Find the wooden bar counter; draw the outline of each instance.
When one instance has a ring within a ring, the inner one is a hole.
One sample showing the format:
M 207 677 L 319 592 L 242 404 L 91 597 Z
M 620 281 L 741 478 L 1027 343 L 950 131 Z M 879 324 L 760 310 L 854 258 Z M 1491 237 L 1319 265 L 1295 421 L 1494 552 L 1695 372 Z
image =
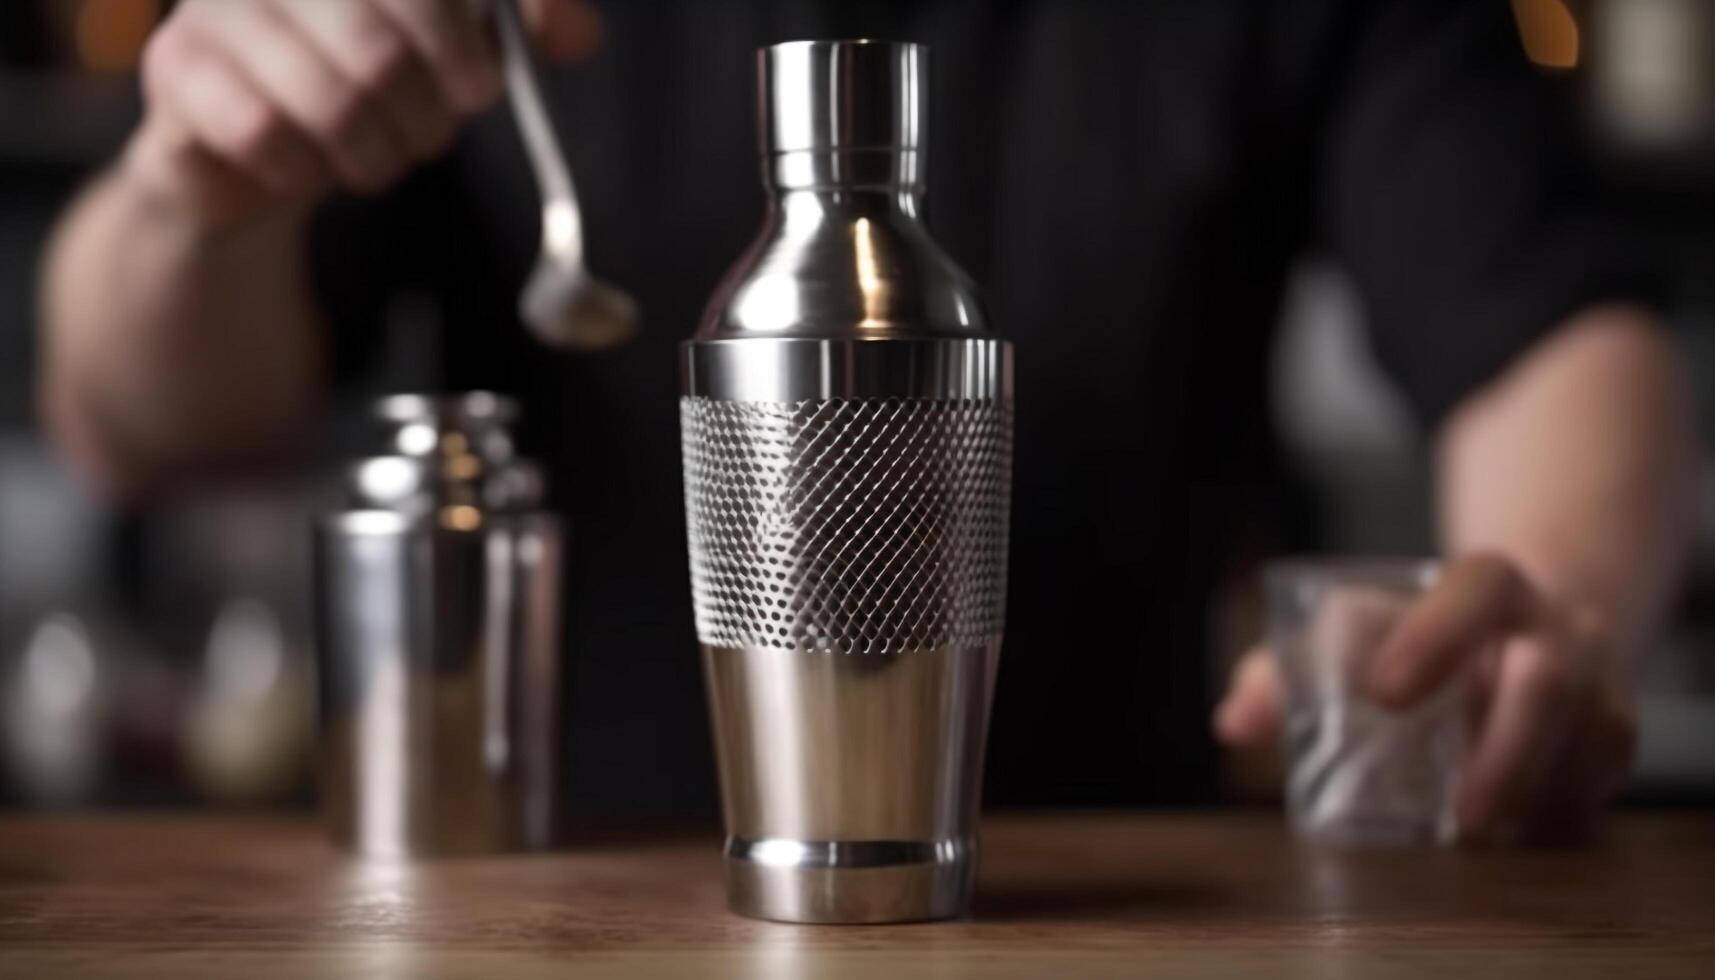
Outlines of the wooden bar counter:
M 1604 839 L 1583 849 L 1327 852 L 1296 845 L 1274 813 L 1211 813 L 998 814 L 987 818 L 976 916 L 968 921 L 884 927 L 802 927 L 739 919 L 724 909 L 714 835 L 594 834 L 556 854 L 389 865 L 356 861 L 325 845 L 308 817 L 155 815 L 0 815 L 0 978 L 108 977 L 219 978 L 332 977 L 744 977 L 1168 977 L 1423 976 L 1715 978 L 1715 813 L 1620 813 Z

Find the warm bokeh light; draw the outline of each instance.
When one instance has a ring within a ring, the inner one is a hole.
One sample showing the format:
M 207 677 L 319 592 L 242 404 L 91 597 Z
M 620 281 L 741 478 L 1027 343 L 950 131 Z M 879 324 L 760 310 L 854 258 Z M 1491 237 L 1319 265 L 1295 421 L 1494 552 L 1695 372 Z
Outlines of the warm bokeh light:
M 78 12 L 75 24 L 76 48 L 81 63 L 89 69 L 107 72 L 123 72 L 136 68 L 149 33 L 161 16 L 161 0 L 85 0 Z
M 440 512 L 440 522 L 442 527 L 456 531 L 475 531 L 483 525 L 483 513 L 476 507 L 461 504 L 444 507 Z
M 871 224 L 867 218 L 858 218 L 853 228 L 857 276 L 863 295 L 865 318 L 860 325 L 866 327 L 880 326 L 884 323 L 877 315 L 882 312 L 882 285 L 877 264 L 875 244 Z
M 1580 55 L 1580 36 L 1579 25 L 1564 0 L 1511 0 L 1527 56 L 1539 66 L 1558 69 L 1571 69 L 1578 66 Z

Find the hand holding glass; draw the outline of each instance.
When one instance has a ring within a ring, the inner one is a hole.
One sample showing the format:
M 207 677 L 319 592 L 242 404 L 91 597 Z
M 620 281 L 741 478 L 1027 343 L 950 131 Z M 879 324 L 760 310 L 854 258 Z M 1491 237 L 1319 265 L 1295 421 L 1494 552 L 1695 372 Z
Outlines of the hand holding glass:
M 1287 561 L 1270 566 L 1265 575 L 1269 643 L 1278 659 L 1285 690 L 1284 732 L 1287 757 L 1287 810 L 1295 829 L 1314 840 L 1341 845 L 1396 845 L 1451 840 L 1456 830 L 1453 802 L 1462 743 L 1466 680 L 1461 674 L 1425 701 L 1399 712 L 1380 706 L 1366 695 L 1367 678 L 1375 656 L 1405 611 L 1436 581 L 1439 566 L 1429 561 L 1321 561 Z

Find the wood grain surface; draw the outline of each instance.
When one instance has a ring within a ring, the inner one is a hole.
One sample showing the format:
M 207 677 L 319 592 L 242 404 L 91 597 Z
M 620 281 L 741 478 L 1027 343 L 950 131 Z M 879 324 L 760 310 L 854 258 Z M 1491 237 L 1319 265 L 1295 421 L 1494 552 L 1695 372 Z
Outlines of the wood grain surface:
M 801 927 L 739 919 L 724 910 L 714 834 L 587 834 L 560 853 L 405 864 L 364 863 L 332 850 L 304 817 L 158 815 L 0 815 L 0 977 L 214 977 L 262 980 L 278 977 L 889 977 L 1354 977 L 1434 976 L 1715 978 L 1715 814 L 1622 814 L 1604 840 L 1579 849 L 1328 852 L 1296 844 L 1273 813 L 1004 815 L 987 818 L 976 915 L 968 921 L 889 927 Z

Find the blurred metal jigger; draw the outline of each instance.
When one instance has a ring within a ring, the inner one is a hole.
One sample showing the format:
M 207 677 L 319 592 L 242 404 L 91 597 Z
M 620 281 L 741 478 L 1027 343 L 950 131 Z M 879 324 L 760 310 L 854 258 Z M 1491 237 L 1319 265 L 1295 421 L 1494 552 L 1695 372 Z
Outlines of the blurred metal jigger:
M 558 798 L 557 764 L 561 529 L 556 518 L 539 510 L 543 484 L 536 466 L 513 456 L 509 429 L 517 408 L 508 400 L 480 393 L 445 399 L 405 395 L 382 400 L 378 415 L 391 427 L 391 454 L 360 460 L 348 470 L 349 509 L 326 516 L 317 529 L 315 594 L 319 653 L 322 809 L 335 840 L 374 857 L 468 853 L 539 847 L 552 843 Z
M 762 149 L 770 201 L 762 233 L 713 298 L 695 337 L 684 346 L 681 416 L 693 595 L 716 739 L 727 834 L 726 867 L 730 905 L 745 915 L 801 922 L 887 922 L 956 916 L 967 911 L 976 858 L 976 825 L 988 715 L 1003 626 L 1011 473 L 1012 377 L 1010 344 L 991 336 L 971 281 L 941 251 L 922 224 L 926 51 L 917 45 L 853 41 L 785 43 L 760 51 Z

